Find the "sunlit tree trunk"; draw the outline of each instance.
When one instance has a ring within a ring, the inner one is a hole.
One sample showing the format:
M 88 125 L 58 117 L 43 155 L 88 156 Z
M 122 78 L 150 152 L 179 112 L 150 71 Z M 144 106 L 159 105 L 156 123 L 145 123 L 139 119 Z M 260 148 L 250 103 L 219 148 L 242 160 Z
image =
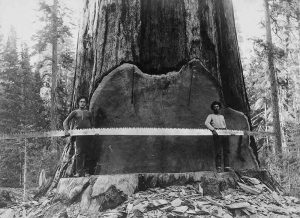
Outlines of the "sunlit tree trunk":
M 279 108 L 278 87 L 276 74 L 274 64 L 274 52 L 273 48 L 271 31 L 270 14 L 268 0 L 264 0 L 265 6 L 265 18 L 266 34 L 266 38 L 268 49 L 268 70 L 269 70 L 268 74 L 271 87 L 272 108 L 273 118 L 273 124 L 275 135 L 275 150 L 276 154 L 282 154 L 282 141 L 281 130 L 280 121 Z

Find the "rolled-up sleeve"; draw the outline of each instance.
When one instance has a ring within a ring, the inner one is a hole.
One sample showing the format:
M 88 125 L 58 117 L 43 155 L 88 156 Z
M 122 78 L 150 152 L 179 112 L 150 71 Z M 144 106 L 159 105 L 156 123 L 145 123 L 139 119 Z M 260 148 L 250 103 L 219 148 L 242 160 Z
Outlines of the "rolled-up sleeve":
M 209 116 L 207 117 L 205 123 L 206 127 L 212 131 L 214 130 L 214 128 L 211 124 L 212 119 L 211 115 L 207 115 Z

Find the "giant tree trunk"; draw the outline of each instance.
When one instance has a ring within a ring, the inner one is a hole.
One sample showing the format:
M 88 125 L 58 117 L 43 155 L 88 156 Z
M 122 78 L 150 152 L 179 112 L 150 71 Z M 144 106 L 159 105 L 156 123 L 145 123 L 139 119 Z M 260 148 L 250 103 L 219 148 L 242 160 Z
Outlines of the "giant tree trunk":
M 243 112 L 248 115 L 249 107 L 245 90 L 235 28 L 232 4 L 231 0 L 176 0 L 172 1 L 164 0 L 152 0 L 148 1 L 134 0 L 117 0 L 109 2 L 97 0 L 86 0 L 84 12 L 84 17 L 79 36 L 77 56 L 77 63 L 74 92 L 73 107 L 75 107 L 76 99 L 79 95 L 87 95 L 91 98 L 95 89 L 99 86 L 104 76 L 123 63 L 132 63 L 137 66 L 145 73 L 152 75 L 158 75 L 165 74 L 173 70 L 178 70 L 192 59 L 199 59 L 206 68 L 222 87 L 222 98 L 229 107 Z
M 91 100 L 90 107 L 96 121 L 96 127 L 160 127 L 205 128 L 204 121 L 210 110 L 210 103 L 215 100 L 221 101 L 227 108 L 223 110 L 229 129 L 249 129 L 249 124 L 245 116 L 240 111 L 249 116 L 249 107 L 245 90 L 235 28 L 232 4 L 231 0 L 114 0 L 110 1 L 86 0 L 83 21 L 79 35 L 73 98 L 73 107 L 75 107 L 77 96 L 86 95 Z M 97 163 L 96 174 L 147 172 L 179 172 L 209 170 L 215 170 L 212 136 L 200 137 L 111 137 L 94 137 L 93 152 Z M 230 138 L 231 147 L 230 162 L 233 167 L 239 169 L 257 168 L 257 164 L 253 152 L 249 147 L 249 137 Z M 57 173 L 57 177 L 66 175 L 65 170 L 68 166 L 64 164 Z M 64 157 L 69 156 L 67 151 Z

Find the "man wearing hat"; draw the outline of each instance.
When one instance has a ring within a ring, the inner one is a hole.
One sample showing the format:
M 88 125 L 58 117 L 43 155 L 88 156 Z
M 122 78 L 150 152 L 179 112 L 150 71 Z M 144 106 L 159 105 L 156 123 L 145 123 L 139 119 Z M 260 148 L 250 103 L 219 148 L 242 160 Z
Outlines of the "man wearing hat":
M 223 160 L 224 168 L 225 172 L 230 170 L 229 165 L 229 158 L 228 160 L 229 148 L 228 137 L 224 136 L 219 136 L 216 130 L 221 129 L 226 129 L 226 123 L 223 115 L 220 114 L 221 104 L 221 103 L 217 101 L 213 101 L 211 105 L 211 110 L 212 108 L 213 113 L 208 115 L 205 122 L 206 127 L 212 131 L 213 136 L 214 146 L 216 157 L 215 161 L 217 170 L 217 172 L 222 172 L 222 158 Z

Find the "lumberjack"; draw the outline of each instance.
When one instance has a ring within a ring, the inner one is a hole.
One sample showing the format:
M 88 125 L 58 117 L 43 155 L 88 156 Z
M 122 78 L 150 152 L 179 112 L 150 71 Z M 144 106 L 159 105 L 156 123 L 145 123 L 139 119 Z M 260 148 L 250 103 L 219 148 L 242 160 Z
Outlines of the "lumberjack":
M 211 103 L 211 108 L 213 112 L 213 114 L 209 114 L 205 122 L 206 127 L 212 131 L 214 144 L 214 148 L 216 156 L 215 161 L 217 172 L 222 172 L 222 160 L 223 158 L 224 170 L 226 171 L 230 171 L 228 155 L 229 153 L 229 144 L 228 137 L 226 136 L 219 136 L 216 130 L 221 129 L 227 129 L 226 127 L 226 123 L 223 115 L 220 114 L 221 104 L 220 102 L 215 101 Z
M 88 176 L 92 173 L 90 167 L 91 169 L 91 149 L 91 136 L 78 136 L 72 139 L 71 138 L 71 143 L 75 143 L 76 170 L 75 177 L 83 176 Z M 74 120 L 74 129 L 84 129 L 93 127 L 93 121 L 91 112 L 86 109 L 87 103 L 88 101 L 86 97 L 79 97 L 77 101 L 79 108 L 71 112 L 65 120 L 64 119 L 63 125 L 65 132 L 65 136 L 69 136 L 71 134 L 68 132 L 70 120 Z

